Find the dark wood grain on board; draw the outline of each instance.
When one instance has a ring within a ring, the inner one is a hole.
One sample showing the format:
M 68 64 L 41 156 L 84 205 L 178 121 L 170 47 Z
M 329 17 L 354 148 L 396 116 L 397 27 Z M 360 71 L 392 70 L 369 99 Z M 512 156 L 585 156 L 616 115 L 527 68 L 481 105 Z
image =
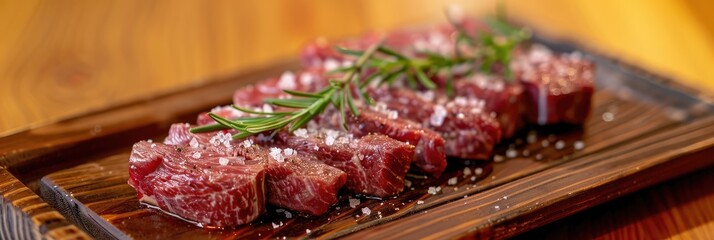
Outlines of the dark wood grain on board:
M 13 176 L 5 168 L 0 168 L 0 239 L 91 239 L 87 234 L 68 221 L 58 212 Z
M 328 238 L 342 236 L 357 232 L 356 238 L 364 234 L 376 234 L 367 236 L 380 238 L 423 237 L 424 232 L 418 231 L 413 235 L 397 235 L 408 229 L 426 228 L 436 232 L 449 232 L 453 222 L 442 225 L 433 224 L 410 227 L 384 228 L 416 217 L 418 222 L 440 216 L 440 210 L 457 202 L 462 211 L 479 209 L 484 206 L 460 203 L 487 196 L 485 202 L 490 203 L 503 196 L 514 196 L 508 203 L 519 201 L 522 195 L 558 197 L 578 203 L 576 195 L 543 194 L 540 183 L 550 183 L 545 179 L 531 180 L 530 176 L 540 173 L 564 175 L 562 167 L 570 163 L 579 163 L 580 169 L 565 168 L 572 172 L 589 172 L 582 178 L 588 178 L 597 172 L 612 173 L 616 168 L 602 168 L 603 157 L 613 156 L 624 146 L 639 146 L 641 140 L 660 131 L 665 132 L 672 131 L 689 125 L 671 119 L 660 110 L 652 106 L 621 99 L 603 91 L 596 94 L 593 115 L 583 127 L 564 127 L 535 129 L 530 134 L 525 133 L 499 148 L 499 156 L 506 156 L 505 151 L 512 147 L 519 155 L 498 163 L 473 162 L 461 163 L 452 162 L 443 178 L 437 179 L 422 179 L 410 177 L 411 189 L 396 198 L 383 200 L 360 198 L 361 204 L 351 209 L 346 196 L 342 195 L 342 201 L 327 214 L 320 217 L 302 217 L 286 218 L 284 213 L 277 213 L 274 209 L 253 224 L 228 230 L 205 230 L 141 205 L 136 199 L 134 190 L 126 183 L 128 175 L 128 144 L 125 151 L 111 156 L 95 159 L 90 163 L 50 174 L 42 180 L 41 194 L 70 218 L 98 236 L 181 238 L 302 237 L 306 236 Z M 521 208 L 510 209 L 510 205 L 505 205 L 499 215 L 492 216 L 490 211 L 485 211 L 479 215 L 469 215 L 469 219 L 509 219 L 523 212 Z M 502 226 L 485 220 L 470 227 L 479 226 L 502 234 Z M 615 114 L 615 121 L 606 122 L 600 116 L 606 112 Z M 539 224 L 523 224 L 518 226 L 519 232 L 545 223 L 535 221 Z M 549 205 L 541 203 L 527 205 L 533 212 Z M 429 187 L 440 187 L 441 191 L 435 195 L 427 193 Z M 581 141 L 586 146 L 582 149 L 575 149 L 574 141 Z M 503 195 L 484 195 L 489 192 L 502 189 Z M 453 233 L 462 234 L 471 229 L 456 228 Z M 563 149 L 555 149 L 557 141 L 564 141 Z M 361 212 L 364 207 L 370 208 L 371 214 L 367 216 Z M 453 185 L 448 184 L 449 178 L 456 178 L 457 183 Z M 465 167 L 473 174 L 464 177 Z M 528 135 L 538 136 L 535 140 L 528 141 Z M 529 215 L 528 219 L 538 219 L 538 215 Z M 589 202 L 574 206 L 588 206 Z M 375 226 L 368 231 L 357 231 Z M 536 160 L 536 156 L 541 156 L 542 160 Z M 572 212 L 566 210 L 563 216 Z M 508 186 L 519 184 L 517 188 Z M 573 179 L 560 179 L 566 182 Z

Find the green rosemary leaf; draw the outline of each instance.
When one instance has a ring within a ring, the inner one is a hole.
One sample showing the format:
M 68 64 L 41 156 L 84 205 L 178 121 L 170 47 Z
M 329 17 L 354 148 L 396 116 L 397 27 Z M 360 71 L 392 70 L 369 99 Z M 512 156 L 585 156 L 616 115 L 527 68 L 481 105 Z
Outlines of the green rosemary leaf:
M 322 95 L 318 93 L 318 94 L 311 93 L 299 91 L 284 89 L 282 91 L 293 96 L 311 98 L 321 98 L 322 96 Z
M 335 46 L 335 50 L 339 52 L 340 53 L 347 55 L 360 57 L 360 56 L 364 55 L 364 53 L 366 52 L 362 51 L 353 50 L 338 46 Z
M 352 115 L 358 116 L 360 113 L 353 100 L 352 94 L 348 93 L 346 93 L 347 102 L 351 112 L 354 114 Z M 347 91 L 349 91 L 348 89 Z
M 436 87 L 435 83 L 432 80 L 428 78 L 422 70 L 418 68 L 413 68 L 418 80 L 419 80 L 420 84 L 428 89 L 432 89 L 436 88 Z
M 307 108 L 315 102 L 315 99 L 305 98 L 294 98 L 290 99 L 264 99 L 264 102 L 270 104 L 283 107 L 292 108 Z
M 243 126 L 237 124 L 220 116 L 213 113 L 208 113 L 208 115 L 218 123 L 225 126 L 238 130 L 242 130 L 243 128 Z
M 377 48 L 378 51 L 387 55 L 393 56 L 394 57 L 400 60 L 407 60 L 409 59 L 405 56 L 401 54 L 400 54 L 393 50 L 382 46 L 381 46 Z
M 446 72 L 447 72 L 447 76 L 446 87 L 445 85 L 447 96 L 452 97 L 455 95 L 454 88 L 454 79 L 453 72 L 451 68 L 448 68 Z
M 197 133 L 212 132 L 220 130 L 229 129 L 231 129 L 229 127 L 219 124 L 211 124 L 209 125 L 204 125 L 196 127 L 191 128 L 190 131 L 192 133 Z
M 242 139 L 253 135 L 254 133 L 249 132 L 245 131 L 232 135 L 234 136 L 231 137 L 235 140 Z
M 339 67 L 335 69 L 327 71 L 326 74 L 327 74 L 343 73 L 348 72 L 356 69 L 355 68 L 354 66 L 345 66 L 343 67 Z
M 268 112 L 258 111 L 246 108 L 241 107 L 234 105 L 232 105 L 233 108 L 239 111 L 252 114 L 265 115 L 287 115 L 291 113 L 292 112 Z

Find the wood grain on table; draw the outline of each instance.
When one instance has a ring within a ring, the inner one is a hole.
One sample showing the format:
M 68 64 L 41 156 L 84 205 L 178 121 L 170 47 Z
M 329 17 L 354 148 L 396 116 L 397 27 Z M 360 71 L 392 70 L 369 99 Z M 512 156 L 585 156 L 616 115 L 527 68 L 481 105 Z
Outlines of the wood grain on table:
M 3 113 L 0 123 L 0 136 L 90 111 L 204 83 L 207 80 L 293 57 L 305 41 L 321 35 L 333 38 L 356 35 L 367 30 L 384 30 L 406 25 L 443 21 L 442 12 L 445 3 L 428 1 L 363 1 L 359 2 L 305 1 L 190 1 L 173 2 L 119 1 L 0 1 L 0 82 L 0 109 Z M 582 45 L 680 80 L 685 84 L 699 89 L 710 96 L 714 91 L 714 69 L 709 66 L 714 60 L 714 16 L 709 12 L 714 2 L 706 1 L 585 1 L 546 0 L 535 3 L 506 1 L 513 18 L 529 24 L 546 33 L 574 40 Z M 537 234 L 581 234 L 580 229 L 604 236 L 629 236 L 632 228 L 646 232 L 662 228 L 672 237 L 708 236 L 714 229 L 713 191 L 697 181 L 703 179 L 696 174 L 646 190 L 604 206 L 598 212 L 578 215 L 543 228 Z M 469 13 L 483 13 L 494 9 L 490 1 L 452 1 L 462 4 Z M 640 200 L 658 196 L 660 200 L 642 204 Z M 692 198 L 678 198 L 692 192 L 700 194 Z

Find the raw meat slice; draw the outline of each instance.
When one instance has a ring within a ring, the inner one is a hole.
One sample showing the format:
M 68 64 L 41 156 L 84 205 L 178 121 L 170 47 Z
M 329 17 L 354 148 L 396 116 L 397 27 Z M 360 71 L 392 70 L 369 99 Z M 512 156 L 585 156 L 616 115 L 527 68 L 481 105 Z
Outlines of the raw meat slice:
M 186 124 L 173 124 L 169 132 L 169 136 L 165 139 L 165 143 L 203 151 L 209 154 L 214 153 L 237 158 L 244 161 L 257 161 L 265 165 L 268 194 L 268 201 L 272 204 L 292 210 L 317 215 L 325 213 L 337 200 L 337 194 L 346 181 L 347 174 L 338 169 L 319 162 L 314 156 L 291 149 L 267 146 L 253 143 L 254 139 L 248 139 L 237 143 L 231 140 L 231 133 L 224 131 L 209 133 L 194 134 L 189 132 L 190 126 Z
M 252 221 L 265 211 L 265 194 L 264 183 L 265 173 L 262 165 L 254 162 L 247 162 L 243 164 L 234 164 L 234 160 L 222 165 L 219 156 L 202 156 L 201 151 L 193 151 L 180 147 L 142 141 L 134 144 L 129 162 L 130 178 L 128 183 L 135 188 L 140 201 L 145 202 L 189 220 L 194 221 L 204 226 L 224 227 L 244 224 Z
M 348 113 L 346 117 L 346 121 L 349 131 L 356 136 L 361 137 L 376 133 L 382 134 L 399 141 L 416 146 L 416 158 L 412 163 L 422 172 L 438 177 L 442 174 L 446 167 L 446 156 L 444 146 L 444 139 L 437 133 L 422 126 L 420 123 L 375 111 L 368 108 L 361 108 L 358 117 Z M 318 124 L 324 124 L 333 128 L 339 128 L 342 126 L 339 112 L 333 109 L 328 109 L 324 114 L 317 118 Z
M 369 94 L 379 102 L 373 109 L 391 115 L 395 118 L 397 116 L 421 123 L 426 127 L 439 133 L 445 139 L 445 152 L 447 156 L 465 159 L 489 159 L 495 145 L 501 139 L 501 131 L 498 123 L 491 114 L 485 111 L 482 100 L 471 98 L 458 97 L 453 100 L 447 100 L 443 103 L 437 104 L 433 103 L 433 93 L 426 92 L 418 93 L 411 90 L 400 88 L 372 88 Z
M 380 134 L 370 134 L 357 139 L 351 135 L 341 131 L 311 128 L 307 129 L 303 128 L 297 130 L 293 133 L 282 132 L 277 134 L 274 142 L 296 150 L 313 155 L 327 164 L 345 171 L 348 175 L 346 187 L 352 192 L 381 197 L 395 196 L 403 190 L 405 176 L 415 155 L 414 146 L 401 142 Z
M 525 88 L 526 118 L 528 122 L 540 125 L 566 123 L 579 125 L 584 123 L 590 113 L 592 97 L 594 90 L 594 64 L 582 57 L 580 53 L 560 54 L 553 53 L 545 47 L 540 45 L 534 45 L 530 49 L 516 57 L 516 61 L 512 65 L 516 74 Z
M 461 97 L 482 99 L 486 105 L 484 107 L 487 112 L 495 112 L 504 138 L 510 138 L 525 125 L 522 119 L 522 114 L 524 106 L 523 86 L 517 82 L 513 83 L 507 82 L 503 78 L 490 75 L 476 74 L 471 76 L 455 81 L 454 87 L 455 95 Z

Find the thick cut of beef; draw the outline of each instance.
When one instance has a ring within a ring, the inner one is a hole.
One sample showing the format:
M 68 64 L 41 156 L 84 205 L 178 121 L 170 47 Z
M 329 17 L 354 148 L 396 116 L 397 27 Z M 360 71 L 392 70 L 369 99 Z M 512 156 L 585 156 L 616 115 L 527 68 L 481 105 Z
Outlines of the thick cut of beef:
M 179 147 L 143 141 L 134 144 L 129 163 L 130 178 L 128 182 L 135 189 L 140 200 L 187 219 L 207 226 L 224 227 L 244 224 L 252 221 L 265 211 L 265 193 L 264 184 L 265 172 L 262 164 L 251 162 L 235 165 L 233 161 L 223 164 L 225 156 L 202 156 L 202 151 L 194 151 Z
M 592 97 L 594 90 L 594 64 L 584 58 L 579 53 L 561 54 L 555 54 L 545 47 L 540 45 L 534 45 L 528 50 L 516 57 L 516 61 L 512 65 L 516 74 L 525 88 L 526 118 L 528 122 L 543 125 L 559 123 L 583 124 L 590 112 Z
M 433 92 L 426 92 L 418 93 L 411 90 L 400 88 L 374 88 L 369 91 L 371 96 L 380 102 L 372 109 L 383 112 L 395 118 L 399 117 L 409 119 L 421 123 L 426 127 L 439 133 L 445 140 L 445 152 L 447 156 L 465 159 L 489 159 L 495 145 L 501 139 L 501 131 L 498 123 L 491 114 L 484 109 L 484 102 L 478 99 L 461 97 L 438 104 L 433 102 Z
M 316 156 L 320 160 L 331 166 L 338 168 L 348 173 L 346 188 L 352 192 L 381 197 L 395 196 L 402 191 L 404 186 L 404 178 L 415 155 L 414 146 L 401 142 L 380 134 L 372 134 L 357 138 L 344 132 L 326 129 L 316 130 L 312 127 L 307 129 L 303 128 L 297 130 L 292 133 L 282 132 L 276 135 L 274 141 L 287 147 Z
M 346 182 L 347 174 L 340 170 L 320 162 L 313 156 L 293 149 L 264 146 L 254 143 L 252 138 L 237 143 L 231 140 L 231 133 L 222 131 L 211 133 L 194 134 L 189 132 L 190 125 L 182 124 L 173 124 L 169 132 L 169 136 L 165 140 L 166 144 L 178 145 L 188 149 L 196 149 L 210 154 L 214 153 L 234 157 L 240 161 L 256 161 L 265 165 L 268 194 L 268 201 L 272 204 L 292 210 L 317 215 L 323 214 L 336 202 L 339 190 Z
M 399 141 L 416 146 L 416 158 L 413 163 L 422 172 L 438 177 L 442 174 L 446 167 L 445 141 L 438 133 L 426 128 L 419 123 L 392 115 L 390 115 L 367 108 L 361 108 L 358 117 L 348 113 L 346 117 L 346 122 L 350 132 L 359 137 L 365 136 L 376 133 L 382 134 Z M 333 109 L 329 109 L 316 120 L 320 124 L 324 124 L 333 128 L 338 128 L 342 127 L 340 113 Z
M 502 134 L 504 138 L 510 138 L 525 125 L 522 119 L 522 112 L 524 107 L 523 86 L 517 82 L 511 83 L 500 77 L 489 75 L 475 74 L 475 75 L 457 80 L 454 85 L 455 95 L 460 97 L 481 99 L 485 103 L 484 107 L 487 112 L 495 112 L 498 121 L 500 125 Z

